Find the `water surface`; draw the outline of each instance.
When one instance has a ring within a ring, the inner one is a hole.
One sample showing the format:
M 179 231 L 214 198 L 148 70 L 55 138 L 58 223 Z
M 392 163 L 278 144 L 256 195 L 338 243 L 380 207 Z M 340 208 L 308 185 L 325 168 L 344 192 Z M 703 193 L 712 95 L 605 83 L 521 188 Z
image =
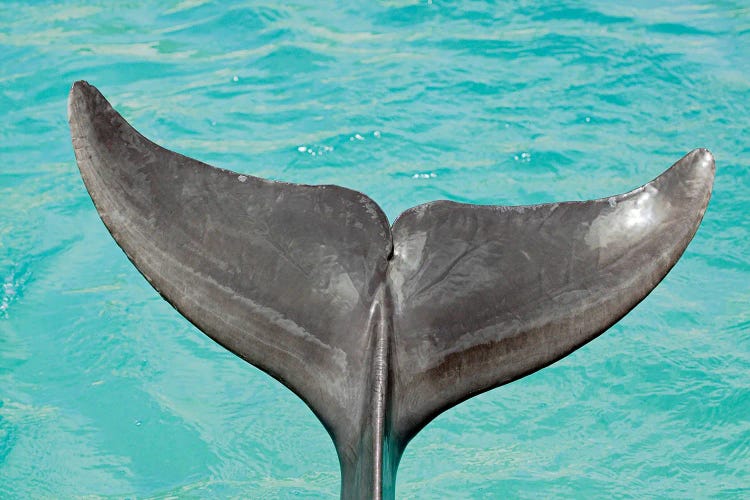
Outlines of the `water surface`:
M 337 498 L 339 467 L 330 438 L 303 403 L 274 380 L 212 343 L 165 303 L 129 263 L 99 220 L 75 166 L 66 120 L 66 97 L 72 81 L 84 78 L 97 86 L 137 129 L 168 148 L 238 172 L 297 182 L 339 184 L 368 193 L 393 220 L 405 208 L 434 199 L 497 204 L 521 204 L 593 198 L 623 192 L 648 181 L 694 147 L 709 147 L 719 168 L 713 198 L 697 236 L 670 275 L 640 306 L 603 336 L 552 367 L 471 400 L 441 415 L 410 443 L 400 467 L 396 493 L 403 498 L 599 497 L 750 497 L 750 186 L 748 132 L 750 125 L 750 8 L 735 2 L 594 2 L 384 1 L 359 4 L 250 2 L 230 8 L 196 0 L 156 2 L 4 2 L 0 14 L 0 339 L 0 498 L 153 497 Z

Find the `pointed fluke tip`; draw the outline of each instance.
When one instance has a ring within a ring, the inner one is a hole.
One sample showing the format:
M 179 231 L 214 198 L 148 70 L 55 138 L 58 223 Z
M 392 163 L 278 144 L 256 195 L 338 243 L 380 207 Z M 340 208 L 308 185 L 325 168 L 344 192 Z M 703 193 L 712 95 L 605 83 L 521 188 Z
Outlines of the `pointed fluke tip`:
M 686 157 L 690 161 L 686 162 L 697 171 L 709 174 L 713 176 L 715 172 L 715 160 L 713 155 L 707 148 L 698 148 L 691 151 Z
M 709 194 L 712 192 L 716 169 L 714 157 L 708 149 L 704 148 L 698 148 L 693 150 L 689 153 L 681 160 L 677 164 L 678 169 L 684 169 L 687 178 L 700 183 L 705 186 Z
M 76 111 L 80 113 L 84 109 L 89 105 L 96 103 L 95 99 L 98 95 L 104 101 L 103 97 L 96 87 L 83 80 L 79 80 L 72 84 L 69 94 L 67 112 L 68 110 L 68 121 L 71 122 Z
M 92 90 L 96 92 L 96 87 L 95 87 L 84 80 L 80 80 L 73 83 L 69 94 L 70 98 L 79 97 L 89 94 Z
M 88 88 L 92 86 L 85 81 L 81 80 L 75 82 L 71 87 L 68 98 L 67 108 L 68 122 L 70 123 L 73 119 L 74 109 L 83 99 Z
M 706 199 L 704 205 L 707 205 L 713 188 L 716 167 L 714 158 L 711 152 L 705 148 L 696 148 L 688 153 L 675 163 L 668 169 L 651 182 L 643 186 L 658 186 L 660 183 L 663 187 L 665 182 L 676 182 L 675 186 L 679 185 L 690 186 L 698 191 L 693 191 L 694 195 L 699 196 Z
M 713 154 L 706 148 L 696 148 L 688 154 L 693 157 L 695 162 L 697 166 L 704 168 L 715 169 L 715 162 Z

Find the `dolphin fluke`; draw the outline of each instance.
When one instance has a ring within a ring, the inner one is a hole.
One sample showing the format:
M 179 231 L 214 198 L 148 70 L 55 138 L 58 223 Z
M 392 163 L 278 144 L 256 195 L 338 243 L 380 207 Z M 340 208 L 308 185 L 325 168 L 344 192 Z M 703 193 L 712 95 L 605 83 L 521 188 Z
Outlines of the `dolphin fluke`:
M 69 94 L 69 118 L 73 145 L 82 177 L 104 223 L 132 262 L 165 299 L 207 335 L 286 385 L 307 403 L 331 434 L 342 466 L 342 498 L 393 498 L 397 465 L 409 440 L 437 414 L 469 397 L 527 375 L 558 360 L 602 333 L 644 298 L 675 264 L 698 228 L 710 197 L 716 167 L 709 151 L 695 149 L 653 181 L 626 194 L 591 201 L 556 203 L 522 207 L 478 206 L 439 201 L 408 209 L 390 226 L 382 210 L 366 195 L 337 186 L 310 186 L 271 181 L 215 168 L 158 146 L 134 130 L 92 85 L 77 81 Z

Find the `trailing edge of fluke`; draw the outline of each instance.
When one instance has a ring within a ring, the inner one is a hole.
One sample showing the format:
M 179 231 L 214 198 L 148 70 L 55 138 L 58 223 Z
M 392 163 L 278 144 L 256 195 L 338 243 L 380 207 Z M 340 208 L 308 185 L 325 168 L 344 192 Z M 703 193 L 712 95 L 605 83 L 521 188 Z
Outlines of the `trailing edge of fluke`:
M 284 384 L 306 402 L 332 436 L 342 468 L 341 498 L 393 498 L 398 463 L 409 440 L 439 413 L 474 395 L 523 377 L 562 358 L 604 332 L 646 296 L 675 264 L 698 228 L 710 198 L 715 169 L 713 157 L 705 148 L 690 152 L 653 181 L 627 193 L 597 200 L 522 206 L 483 206 L 437 201 L 411 208 L 390 224 L 380 207 L 364 194 L 334 185 L 312 186 L 278 182 L 216 168 L 158 146 L 132 128 L 94 86 L 77 81 L 69 95 L 69 120 L 74 151 L 83 180 L 105 225 L 133 263 L 162 296 L 206 335 Z

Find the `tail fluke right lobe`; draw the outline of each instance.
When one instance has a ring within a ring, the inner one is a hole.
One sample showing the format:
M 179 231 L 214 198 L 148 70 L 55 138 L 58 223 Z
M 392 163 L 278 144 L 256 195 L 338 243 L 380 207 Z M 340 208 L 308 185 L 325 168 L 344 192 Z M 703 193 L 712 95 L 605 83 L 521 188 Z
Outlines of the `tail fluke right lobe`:
M 394 432 L 400 442 L 406 442 L 437 414 L 469 397 L 527 375 L 558 360 L 602 333 L 642 300 L 672 268 L 696 232 L 710 199 L 715 167 L 713 158 L 707 150 L 694 150 L 653 181 L 626 194 L 591 201 L 556 203 L 523 207 L 478 206 L 439 201 L 409 209 L 393 225 L 394 257 L 388 270 L 394 298 L 394 352 L 396 383 L 394 390 Z

